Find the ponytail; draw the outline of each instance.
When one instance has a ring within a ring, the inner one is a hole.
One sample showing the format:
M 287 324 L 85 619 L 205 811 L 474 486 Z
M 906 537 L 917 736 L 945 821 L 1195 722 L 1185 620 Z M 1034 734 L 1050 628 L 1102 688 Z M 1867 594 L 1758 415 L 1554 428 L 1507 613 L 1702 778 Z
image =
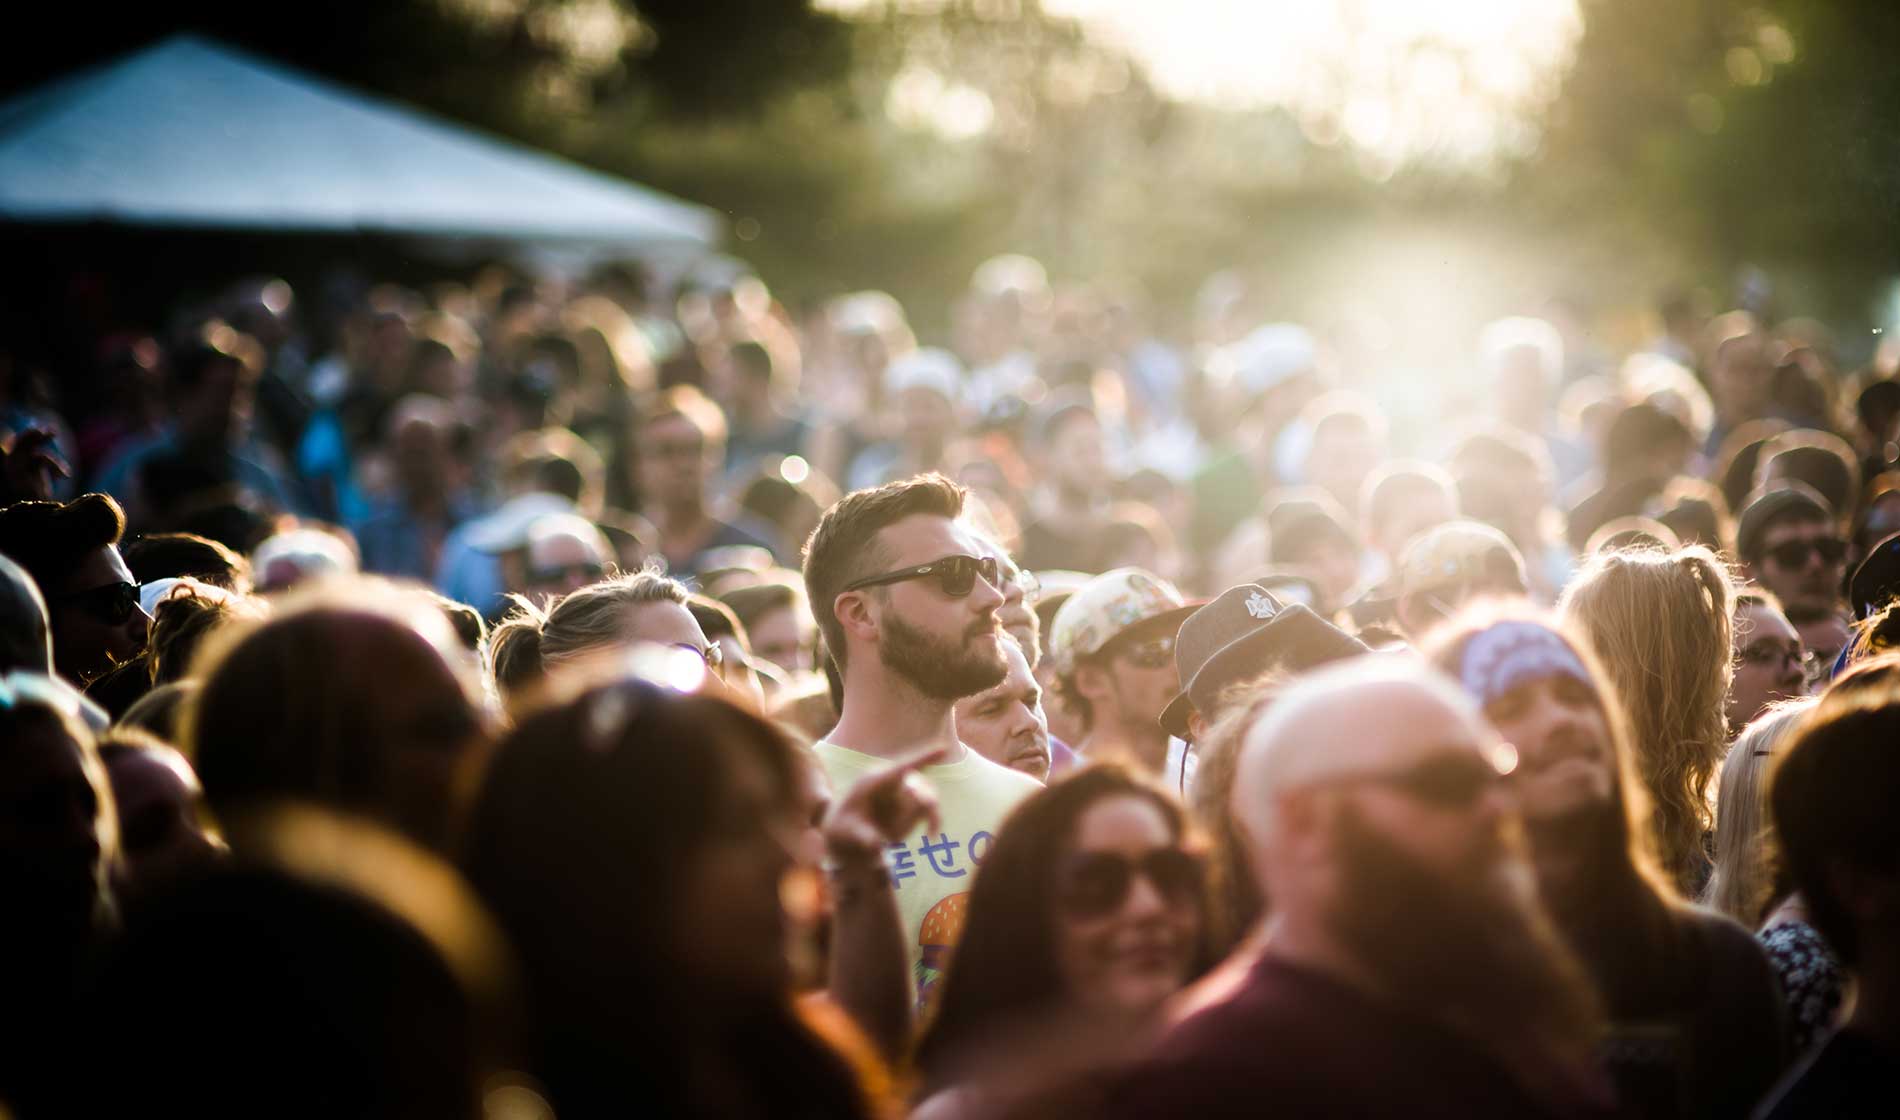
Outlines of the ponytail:
M 490 666 L 497 690 L 505 702 L 539 682 L 545 671 L 542 649 L 543 633 L 548 614 L 527 598 L 517 595 L 511 596 L 516 608 L 495 627 L 490 637 Z

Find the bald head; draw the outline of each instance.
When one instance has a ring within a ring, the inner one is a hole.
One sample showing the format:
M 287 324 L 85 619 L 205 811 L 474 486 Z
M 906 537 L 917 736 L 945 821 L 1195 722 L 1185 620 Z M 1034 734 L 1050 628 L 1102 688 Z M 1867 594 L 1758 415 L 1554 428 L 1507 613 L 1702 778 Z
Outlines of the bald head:
M 1494 748 L 1495 739 L 1473 702 L 1449 679 L 1409 656 L 1375 655 L 1358 658 L 1314 672 L 1293 684 L 1244 738 L 1234 786 L 1234 812 L 1256 838 L 1266 837 L 1274 803 L 1292 792 L 1341 779 L 1396 773 L 1448 750 L 1466 750 L 1482 755 Z
M 0 673 L 22 670 L 46 676 L 52 676 L 52 649 L 47 607 L 35 582 L 26 570 L 9 558 L 0 554 Z

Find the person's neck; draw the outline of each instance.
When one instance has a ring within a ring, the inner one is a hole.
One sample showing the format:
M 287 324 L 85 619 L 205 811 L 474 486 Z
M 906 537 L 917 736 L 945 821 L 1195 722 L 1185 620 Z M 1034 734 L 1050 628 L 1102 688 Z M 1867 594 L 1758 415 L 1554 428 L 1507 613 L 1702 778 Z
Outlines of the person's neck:
M 1314 918 L 1282 912 L 1271 917 L 1265 930 L 1264 957 L 1304 970 L 1321 974 L 1376 999 L 1384 998 L 1385 992 L 1374 971 L 1343 946 Z
M 1095 726 L 1075 749 L 1087 759 L 1096 760 L 1119 757 L 1131 760 L 1150 776 L 1158 776 L 1164 771 L 1167 761 L 1169 742 L 1167 735 L 1151 735 L 1113 724 Z
M 925 695 L 908 681 L 877 663 L 875 649 L 858 651 L 859 662 L 846 671 L 841 717 L 825 740 L 837 746 L 878 757 L 895 758 L 936 745 L 950 748 L 945 762 L 961 761 L 965 749 L 955 733 L 954 703 Z
M 674 536 L 689 534 L 704 527 L 709 519 L 703 499 L 695 498 L 664 504 L 655 511 L 656 526 L 663 535 Z

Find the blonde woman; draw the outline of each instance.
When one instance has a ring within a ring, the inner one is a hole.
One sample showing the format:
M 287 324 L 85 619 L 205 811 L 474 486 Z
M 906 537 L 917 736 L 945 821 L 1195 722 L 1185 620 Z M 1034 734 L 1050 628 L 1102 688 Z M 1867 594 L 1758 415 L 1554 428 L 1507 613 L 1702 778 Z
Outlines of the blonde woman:
M 1779 978 L 1789 1009 L 1789 1022 L 1795 1054 L 1804 1054 L 1831 1028 L 1842 1001 L 1844 977 L 1838 960 L 1808 920 L 1805 903 L 1789 881 L 1768 816 L 1767 778 L 1776 755 L 1787 746 L 1791 732 L 1816 702 L 1812 697 L 1774 705 L 1739 735 L 1722 767 L 1717 808 L 1713 873 L 1701 902 L 1755 929 Z
M 1732 673 L 1731 630 L 1733 590 L 1727 569 L 1705 548 L 1695 546 L 1672 551 L 1619 551 L 1595 555 L 1562 595 L 1561 612 L 1583 634 L 1611 678 L 1627 714 L 1638 772 L 1654 806 L 1651 828 L 1662 869 L 1686 899 L 1699 896 L 1712 869 L 1705 842 L 1713 821 L 1707 793 L 1727 743 L 1726 705 Z

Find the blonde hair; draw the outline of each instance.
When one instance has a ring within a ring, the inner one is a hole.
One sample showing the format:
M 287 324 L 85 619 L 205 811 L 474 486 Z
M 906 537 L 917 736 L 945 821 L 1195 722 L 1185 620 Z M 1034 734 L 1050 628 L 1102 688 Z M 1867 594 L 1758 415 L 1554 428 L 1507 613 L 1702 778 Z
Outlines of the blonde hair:
M 1714 840 L 1714 869 L 1700 902 L 1754 930 L 1775 898 L 1775 882 L 1780 859 L 1767 811 L 1767 774 L 1771 765 L 1770 758 L 1817 699 L 1809 697 L 1778 703 L 1748 725 L 1732 744 L 1720 773 Z
M 512 710 L 516 697 L 540 683 L 549 668 L 620 642 L 628 610 L 647 603 L 668 602 L 685 605 L 690 597 L 685 585 L 652 569 L 610 578 L 573 591 L 545 608 L 520 595 L 510 596 L 516 608 L 494 628 L 490 638 L 490 671 L 499 694 Z
M 1727 742 L 1726 700 L 1733 669 L 1731 641 L 1733 589 L 1727 570 L 1706 547 L 1694 546 L 1673 551 L 1615 551 L 1595 555 L 1563 594 L 1559 610 L 1587 639 L 1624 705 L 1638 772 L 1656 810 L 1652 819 L 1656 851 L 1664 870 L 1686 896 L 1696 894 L 1706 862 L 1702 838 L 1713 824 L 1708 789 Z

